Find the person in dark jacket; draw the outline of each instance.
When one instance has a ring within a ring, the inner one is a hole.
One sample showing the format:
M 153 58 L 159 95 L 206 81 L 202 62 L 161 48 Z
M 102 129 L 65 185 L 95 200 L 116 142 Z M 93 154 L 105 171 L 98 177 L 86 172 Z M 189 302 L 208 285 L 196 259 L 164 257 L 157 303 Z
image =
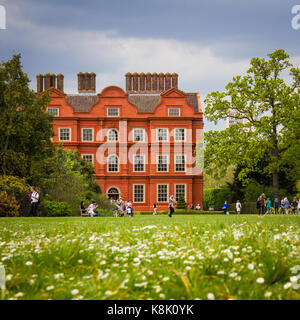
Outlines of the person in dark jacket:
M 275 198 L 274 202 L 274 206 L 275 214 L 278 214 L 279 208 L 279 203 L 280 205 L 278 198 Z

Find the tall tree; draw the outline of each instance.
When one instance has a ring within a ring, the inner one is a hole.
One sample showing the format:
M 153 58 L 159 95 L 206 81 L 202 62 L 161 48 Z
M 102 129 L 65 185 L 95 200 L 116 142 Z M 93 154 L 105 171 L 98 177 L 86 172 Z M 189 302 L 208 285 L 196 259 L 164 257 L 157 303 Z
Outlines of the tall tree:
M 29 88 L 29 79 L 26 74 L 22 71 L 21 58 L 20 54 L 13 55 L 12 59 L 5 62 L 0 62 L 0 174 L 25 177 L 30 175 L 31 165 L 32 161 L 37 160 L 41 160 L 48 155 L 53 149 L 51 138 L 53 134 L 52 125 L 52 116 L 45 112 L 47 103 L 48 104 L 50 99 L 48 94 L 39 95 Z
M 229 164 L 239 165 L 243 168 L 239 173 L 239 179 L 245 179 L 249 172 L 257 170 L 257 164 L 267 155 L 268 159 L 267 164 L 263 169 L 263 174 L 272 175 L 273 187 L 275 197 L 279 197 L 279 169 L 287 165 L 294 168 L 295 181 L 299 179 L 300 115 L 300 69 L 293 66 L 287 53 L 282 48 L 268 54 L 268 59 L 255 57 L 251 59 L 251 65 L 244 76 L 236 76 L 226 86 L 224 92 L 215 91 L 207 95 L 206 100 L 205 116 L 216 124 L 218 120 L 225 119 L 230 116 L 240 121 L 223 131 L 209 131 L 205 136 L 205 166 L 209 168 L 218 168 L 218 173 L 225 172 Z

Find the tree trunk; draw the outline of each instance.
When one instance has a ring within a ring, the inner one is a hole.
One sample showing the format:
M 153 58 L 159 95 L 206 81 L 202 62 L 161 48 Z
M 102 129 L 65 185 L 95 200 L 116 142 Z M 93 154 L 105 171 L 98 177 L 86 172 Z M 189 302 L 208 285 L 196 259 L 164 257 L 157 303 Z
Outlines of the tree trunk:
M 279 152 L 277 144 L 277 140 L 275 141 L 273 152 L 273 172 L 272 174 L 274 199 L 275 198 L 280 199 L 279 187 L 280 189 L 279 182 L 278 164 L 279 158 Z

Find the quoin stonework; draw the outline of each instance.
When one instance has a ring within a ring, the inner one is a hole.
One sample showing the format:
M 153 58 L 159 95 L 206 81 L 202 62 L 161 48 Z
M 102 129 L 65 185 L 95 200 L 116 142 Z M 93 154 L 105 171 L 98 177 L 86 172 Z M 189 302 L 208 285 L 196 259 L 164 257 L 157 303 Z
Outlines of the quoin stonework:
M 188 205 L 194 205 L 200 204 L 203 209 L 203 174 L 199 159 L 198 148 L 201 144 L 203 125 L 203 119 L 199 92 L 187 93 L 178 89 L 178 75 L 174 73 L 126 73 L 125 78 L 126 91 L 116 86 L 110 86 L 103 89 L 100 93 L 96 93 L 96 73 L 79 72 L 78 76 L 78 94 L 68 94 L 64 92 L 64 76 L 60 74 L 37 74 L 37 91 L 41 94 L 45 91 L 50 91 L 51 101 L 47 108 L 48 112 L 54 115 L 53 127 L 54 133 L 53 142 L 62 143 L 65 148 L 78 150 L 82 158 L 93 163 L 95 167 L 95 176 L 101 188 L 102 192 L 115 199 L 120 197 L 124 200 L 131 200 L 136 210 L 151 211 L 156 202 L 159 210 L 168 208 L 168 199 L 172 193 L 177 201 L 180 196 L 184 197 Z

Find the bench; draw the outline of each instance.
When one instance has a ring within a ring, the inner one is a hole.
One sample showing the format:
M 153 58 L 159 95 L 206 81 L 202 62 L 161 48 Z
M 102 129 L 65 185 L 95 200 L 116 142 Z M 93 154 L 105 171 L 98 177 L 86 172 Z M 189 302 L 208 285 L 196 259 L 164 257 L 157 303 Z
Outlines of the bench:
M 89 214 L 87 210 L 85 209 L 86 210 L 81 209 L 81 206 L 80 208 L 80 215 L 83 216 L 89 216 Z M 83 212 L 84 211 L 86 212 Z

